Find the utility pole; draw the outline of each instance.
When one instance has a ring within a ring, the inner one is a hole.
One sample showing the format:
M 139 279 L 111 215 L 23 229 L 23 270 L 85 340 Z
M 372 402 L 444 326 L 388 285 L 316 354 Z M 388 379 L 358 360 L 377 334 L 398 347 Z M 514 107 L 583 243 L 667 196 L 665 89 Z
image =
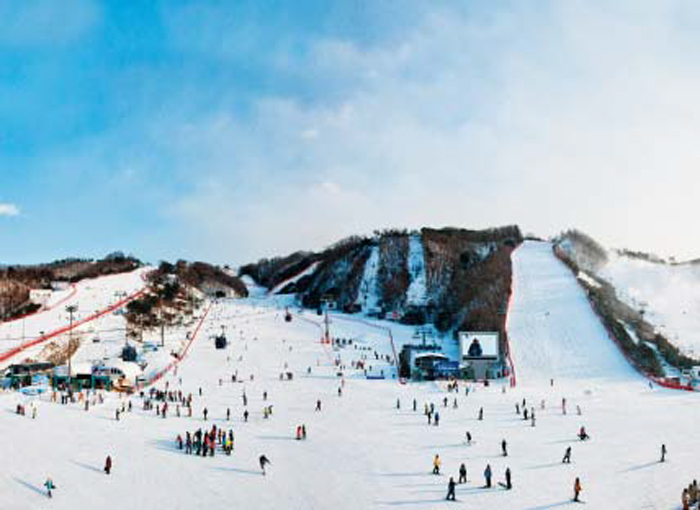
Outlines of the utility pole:
M 333 342 L 331 342 L 330 328 L 330 320 L 328 310 L 329 306 L 333 301 L 330 296 L 324 296 L 321 300 L 324 310 L 325 314 L 324 315 L 324 336 L 321 343 L 325 343 L 329 344 Z
M 69 319 L 70 323 L 69 330 L 68 358 L 68 383 L 70 388 L 72 374 L 72 366 L 71 362 L 72 354 L 71 350 L 73 341 L 73 326 L 74 314 L 78 309 L 77 305 L 71 305 L 65 308 L 69 315 Z

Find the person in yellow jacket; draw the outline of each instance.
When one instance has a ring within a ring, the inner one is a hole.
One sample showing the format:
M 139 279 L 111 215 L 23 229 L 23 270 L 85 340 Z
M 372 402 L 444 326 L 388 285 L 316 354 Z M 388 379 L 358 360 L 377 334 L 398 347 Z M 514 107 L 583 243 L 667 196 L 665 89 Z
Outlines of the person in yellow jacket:
M 441 461 L 440 457 L 436 453 L 433 463 L 433 474 L 438 475 L 440 474 Z

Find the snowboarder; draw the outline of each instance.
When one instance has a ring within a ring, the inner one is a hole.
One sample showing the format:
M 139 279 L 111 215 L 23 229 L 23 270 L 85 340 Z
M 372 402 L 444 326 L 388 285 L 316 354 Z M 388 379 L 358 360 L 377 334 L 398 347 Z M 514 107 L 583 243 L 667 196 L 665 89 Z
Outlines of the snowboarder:
M 466 467 L 464 463 L 463 462 L 460 466 L 459 471 L 459 484 L 466 483 L 467 483 L 467 471 Z
M 661 457 L 660 461 L 661 463 L 665 462 L 666 455 L 667 453 L 667 449 L 665 444 L 662 444 L 661 449 Z
M 56 487 L 51 477 L 49 476 L 45 482 L 44 485 L 46 487 L 47 491 L 47 496 L 52 499 L 52 492 Z
M 574 487 L 574 496 L 573 501 L 575 502 L 579 502 L 579 497 L 581 490 L 582 492 L 582 487 L 580 481 L 581 480 L 577 477 L 575 480 Z
M 259 461 L 260 467 L 262 471 L 262 475 L 266 475 L 265 467 L 267 464 L 271 464 L 270 460 L 264 455 L 260 455 Z
M 451 476 L 448 483 L 448 490 L 446 498 L 446 500 L 456 501 L 455 487 L 456 485 L 454 480 Z
M 580 429 L 578 436 L 581 441 L 586 441 L 584 440 L 590 439 L 590 437 L 587 433 L 584 426 L 583 425 Z
M 562 460 L 562 463 L 570 464 L 571 462 L 571 456 L 572 450 L 570 446 L 566 448 L 564 456 Z
M 492 472 L 490 464 L 487 464 L 487 465 L 484 471 L 485 484 L 485 488 L 491 488 L 492 484 Z
M 107 455 L 105 462 L 104 471 L 108 476 L 110 474 L 112 466 L 112 461 L 111 456 Z
M 436 454 L 433 463 L 433 469 L 432 473 L 439 476 L 440 472 L 441 462 L 439 455 Z

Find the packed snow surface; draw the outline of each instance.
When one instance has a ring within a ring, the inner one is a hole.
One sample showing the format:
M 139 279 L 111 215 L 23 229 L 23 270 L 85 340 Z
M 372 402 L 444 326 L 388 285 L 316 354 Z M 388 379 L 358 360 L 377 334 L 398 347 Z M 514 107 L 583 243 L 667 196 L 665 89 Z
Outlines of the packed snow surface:
M 646 319 L 670 340 L 675 345 L 687 354 L 700 357 L 700 295 L 700 264 L 683 264 L 675 265 L 651 262 L 619 255 L 611 254 L 609 261 L 600 271 L 600 275 L 614 285 L 619 297 L 635 308 L 644 310 Z
M 612 341 L 588 302 L 583 290 L 571 272 L 553 253 L 551 243 L 527 241 L 513 253 L 513 287 L 514 293 L 508 317 L 507 327 L 518 380 L 522 385 L 544 379 L 601 379 L 605 381 L 633 379 L 638 377 Z
M 63 405 L 10 392 L 0 393 L 0 499 L 2 510 L 99 508 L 104 509 L 271 509 L 467 508 L 536 510 L 578 507 L 571 502 L 574 479 L 580 477 L 588 509 L 679 509 L 680 490 L 696 477 L 700 445 L 694 439 L 700 418 L 698 394 L 651 388 L 629 370 L 599 328 L 572 276 L 550 253 L 549 245 L 526 244 L 515 252 L 515 294 L 509 324 L 520 385 L 514 389 L 498 382 L 488 387 L 460 382 L 459 393 L 447 391 L 445 382 L 401 383 L 394 376 L 392 337 L 398 345 L 411 340 L 411 327 L 332 314 L 332 335 L 354 342 L 336 349 L 320 342 L 322 316 L 296 310 L 289 324 L 273 298 L 226 300 L 214 305 L 186 358 L 156 386 L 193 394 L 193 417 L 177 416 L 172 402 L 167 418 L 157 417 L 155 410 L 144 410 L 142 398 L 105 394 L 105 402 L 85 410 L 79 403 Z M 217 450 L 214 457 L 187 455 L 176 447 L 175 436 L 214 425 L 235 431 L 235 449 L 230 457 Z M 468 468 L 468 483 L 457 486 L 457 504 L 444 501 L 449 476 L 457 476 L 461 462 Z M 489 463 L 496 482 L 502 482 L 506 466 L 512 470 L 514 489 L 484 488 L 483 471 Z M 515 413 L 516 402 L 536 409 L 536 427 Z M 230 343 L 226 350 L 216 350 L 211 338 L 224 324 Z M 432 402 L 440 415 L 440 426 L 429 425 L 422 409 Z M 37 419 L 13 413 L 18 402 L 37 406 Z M 350 367 L 353 361 L 365 361 L 370 375 L 384 374 L 387 379 L 367 380 L 363 370 Z M 52 500 L 47 499 L 42 484 L 49 475 L 57 486 Z M 115 420 L 115 410 L 130 399 L 134 409 Z M 262 476 L 257 460 L 263 453 L 273 462 Z M 442 457 L 442 475 L 431 474 L 434 455 Z M 668 445 L 669 462 L 658 463 L 660 444 Z M 572 447 L 572 463 L 564 466 L 560 461 L 567 445 Z M 306 424 L 308 439 L 295 440 L 296 426 Z M 111 476 L 101 471 L 108 453 L 114 461 Z M 575 434 L 584 425 L 592 439 L 580 443 Z M 243 393 L 248 397 L 249 421 L 243 421 Z M 508 441 L 509 457 L 501 456 L 500 441 Z M 263 418 L 263 407 L 272 405 L 272 417 Z M 561 413 L 561 398 L 567 398 L 568 414 Z M 281 372 L 293 372 L 293 380 L 280 380 Z M 464 443 L 466 430 L 472 434 L 472 445 Z M 477 420 L 480 407 L 484 410 L 484 421 Z M 317 400 L 322 402 L 322 411 L 314 411 Z M 205 406 L 209 412 L 208 422 L 202 417 Z

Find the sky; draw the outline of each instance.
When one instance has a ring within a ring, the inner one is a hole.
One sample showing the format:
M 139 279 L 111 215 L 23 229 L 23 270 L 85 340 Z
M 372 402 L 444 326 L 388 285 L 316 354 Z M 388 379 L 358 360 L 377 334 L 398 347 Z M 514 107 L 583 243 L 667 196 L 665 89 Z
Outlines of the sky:
M 320 249 L 344 237 L 390 227 L 453 226 L 471 229 L 518 223 L 524 232 L 546 237 L 576 226 L 604 244 L 685 258 L 700 257 L 700 236 L 694 234 L 700 203 L 700 2 L 675 0 L 463 1 L 194 1 L 0 0 L 0 263 L 30 263 L 72 256 L 99 257 L 118 249 L 152 262 L 181 258 L 235 264 L 295 251 Z

